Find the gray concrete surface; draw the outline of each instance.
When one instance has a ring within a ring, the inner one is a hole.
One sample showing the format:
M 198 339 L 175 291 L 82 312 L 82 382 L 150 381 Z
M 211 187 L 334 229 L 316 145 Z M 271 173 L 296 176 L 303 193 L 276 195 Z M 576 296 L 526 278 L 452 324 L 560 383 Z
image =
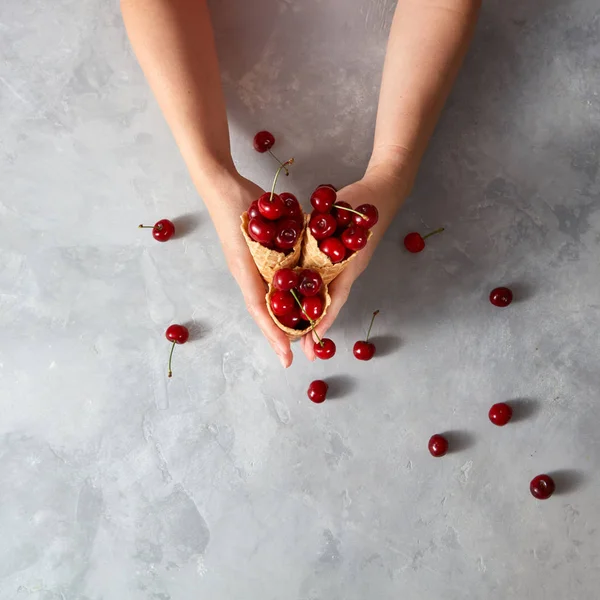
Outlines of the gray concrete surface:
M 569 600 L 599 597 L 599 435 L 600 180 L 597 172 L 600 143 L 600 22 L 598 0 L 486 1 L 474 46 L 426 158 L 415 191 L 355 289 L 332 334 L 339 353 L 330 363 L 310 364 L 297 353 L 293 367 L 285 373 L 250 320 L 228 273 L 210 222 L 129 47 L 116 2 L 99 0 L 2 0 L 0 18 L 0 598 L 38 600 L 338 599 Z M 288 189 L 304 197 L 319 182 L 345 184 L 358 177 L 368 158 L 379 78 L 393 2 L 328 0 L 236 2 L 213 2 L 232 121 L 234 151 L 241 170 L 265 186 L 274 165 L 251 150 L 252 133 L 267 126 L 278 136 L 278 153 L 298 159 Z M 174 320 L 193 324 L 194 341 L 177 350 L 174 379 L 166 381 L 164 327 Z M 385 353 L 370 363 L 357 364 L 350 352 L 375 307 L 383 311 L 374 331 Z M 162 217 L 173 217 L 186 235 L 160 245 L 135 227 Z M 561 493 L 543 504 L 529 497 L 529 478 L 540 472 L 555 472 Z M 400 245 L 406 231 L 447 227 L 420 256 L 407 255 Z M 502 430 L 487 422 L 488 406 L 502 400 L 519 400 L 519 420 Z M 452 430 L 460 448 L 440 461 L 430 458 L 425 447 L 430 434 Z M 333 382 L 336 399 L 316 407 L 304 397 L 309 380 L 323 376 Z M 497 284 L 512 284 L 519 300 L 506 311 L 495 310 L 485 298 Z

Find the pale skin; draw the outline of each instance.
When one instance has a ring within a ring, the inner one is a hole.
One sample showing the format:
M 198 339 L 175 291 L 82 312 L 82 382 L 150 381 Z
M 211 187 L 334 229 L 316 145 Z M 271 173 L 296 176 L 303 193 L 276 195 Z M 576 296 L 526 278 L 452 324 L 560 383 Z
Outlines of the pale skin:
M 292 363 L 293 356 L 288 338 L 273 322 L 266 309 L 264 283 L 256 268 L 240 231 L 240 215 L 264 191 L 238 172 L 231 157 L 227 116 L 210 16 L 206 0 L 121 0 L 122 13 L 130 40 L 142 68 L 176 140 L 194 183 L 212 218 L 231 272 L 240 287 L 249 311 L 286 368 Z M 410 191 L 423 155 L 471 40 L 482 0 L 399 0 L 389 37 L 379 101 L 373 150 L 362 179 L 338 191 L 338 198 L 355 206 L 365 203 L 375 204 L 379 212 L 379 221 L 368 244 L 346 270 L 330 284 L 331 306 L 316 330 L 321 338 L 330 328 L 346 301 L 354 282 L 367 266 L 379 242 Z M 307 357 L 314 361 L 313 335 L 307 335 L 299 342 Z

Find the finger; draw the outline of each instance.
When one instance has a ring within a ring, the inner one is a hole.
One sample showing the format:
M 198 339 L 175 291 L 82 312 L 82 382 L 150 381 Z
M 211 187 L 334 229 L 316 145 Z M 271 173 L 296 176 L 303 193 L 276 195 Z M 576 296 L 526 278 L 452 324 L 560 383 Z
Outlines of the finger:
M 287 368 L 291 365 L 293 358 L 290 341 L 286 334 L 276 326 L 267 310 L 264 296 L 257 301 L 247 301 L 247 307 L 249 312 L 279 357 L 283 367 Z

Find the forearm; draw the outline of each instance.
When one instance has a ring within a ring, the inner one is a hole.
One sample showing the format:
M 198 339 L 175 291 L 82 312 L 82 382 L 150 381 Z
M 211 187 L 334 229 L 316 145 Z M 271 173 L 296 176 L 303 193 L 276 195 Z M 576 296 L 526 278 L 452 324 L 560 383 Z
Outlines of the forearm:
M 206 0 L 121 0 L 122 14 L 131 43 L 141 66 L 175 138 L 193 179 L 201 194 L 215 181 L 235 171 L 231 157 L 227 119 L 213 32 Z
M 471 40 L 479 10 L 480 0 L 399 0 L 390 32 L 381 88 L 373 152 L 368 171 L 396 180 L 399 184 L 398 203 L 410 190 L 423 155 Z

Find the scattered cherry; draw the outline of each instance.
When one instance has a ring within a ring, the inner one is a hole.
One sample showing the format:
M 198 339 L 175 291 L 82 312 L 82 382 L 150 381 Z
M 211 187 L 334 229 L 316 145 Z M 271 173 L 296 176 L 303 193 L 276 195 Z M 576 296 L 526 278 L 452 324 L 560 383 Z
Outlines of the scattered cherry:
M 497 403 L 492 406 L 489 411 L 489 418 L 492 423 L 498 426 L 504 426 L 511 420 L 512 416 L 512 410 L 511 406 L 505 403 L 501 402 L 502 403 Z
M 404 244 L 407 250 L 412 253 L 418 253 L 422 251 L 425 247 L 425 240 L 431 236 L 438 234 L 444 231 L 444 228 L 440 228 L 435 230 L 424 236 L 422 236 L 416 232 L 412 232 L 406 235 L 404 239 Z
M 345 227 L 350 224 L 353 215 L 351 211 L 343 209 L 351 209 L 351 205 L 349 203 L 342 201 L 338 201 L 333 205 L 331 214 L 335 217 L 338 227 Z
M 353 353 L 356 358 L 360 360 L 367 361 L 371 360 L 375 354 L 376 348 L 373 343 L 368 341 L 371 331 L 375 317 L 379 314 L 379 310 L 377 310 L 373 313 L 367 335 L 366 340 L 362 341 L 357 341 L 354 345 L 353 349 Z
M 325 401 L 328 389 L 328 385 L 325 381 L 321 380 L 314 380 L 309 386 L 307 393 L 308 397 L 312 402 L 317 403 L 321 403 Z
M 172 369 L 171 367 L 174 348 L 176 344 L 185 344 L 189 338 L 189 331 L 184 325 L 174 324 L 168 327 L 165 333 L 166 338 L 172 343 L 168 364 L 168 377 L 172 377 Z
M 337 196 L 336 192 L 330 186 L 320 186 L 311 194 L 310 203 L 317 212 L 328 213 L 331 209 L 336 200 Z
M 309 222 L 309 227 L 314 238 L 319 241 L 330 237 L 335 233 L 337 226 L 336 218 L 330 213 L 321 213 L 314 211 Z
M 356 207 L 356 213 L 352 215 L 355 223 L 360 226 L 366 229 L 370 229 L 377 224 L 379 217 L 378 210 L 374 205 L 368 204 L 364 204 Z M 355 214 L 360 213 L 362 214 Z
M 299 285 L 300 278 L 297 272 L 290 268 L 282 268 L 275 272 L 273 280 L 273 286 L 278 290 L 289 291 L 295 288 Z
M 329 338 L 322 338 L 320 342 L 315 340 L 314 345 L 314 352 L 317 357 L 323 360 L 331 359 L 335 354 L 336 350 L 336 346 L 334 342 Z
M 325 239 L 319 243 L 319 249 L 328 256 L 332 263 L 338 263 L 344 260 L 346 256 L 346 246 L 337 238 L 331 237 L 326 239 Z
M 323 283 L 319 273 L 310 269 L 305 269 L 299 274 L 300 281 L 297 287 L 300 293 L 304 296 L 316 296 L 321 289 Z
M 313 321 L 318 319 L 323 312 L 323 301 L 320 296 L 312 296 L 308 297 L 304 297 L 302 301 L 302 310 L 303 314 Z
M 260 153 L 264 153 L 268 151 L 272 148 L 275 143 L 275 138 L 269 131 L 264 130 L 258 132 L 254 137 L 253 144 L 256 151 Z
M 260 217 L 255 217 L 249 221 L 248 228 L 249 236 L 255 241 L 264 245 L 269 244 L 272 242 L 277 232 L 275 224 Z
M 283 216 L 286 209 L 286 207 L 283 201 L 279 195 L 274 193 L 266 192 L 260 196 L 257 202 L 258 209 L 262 217 L 269 220 L 276 220 Z
M 543 500 L 550 498 L 555 491 L 555 482 L 548 474 L 542 474 L 533 478 L 530 484 L 530 489 L 531 493 L 536 499 Z
M 444 456 L 447 452 L 448 448 L 448 442 L 446 438 L 438 434 L 434 434 L 430 439 L 428 445 L 428 449 L 432 456 L 436 457 L 440 457 Z
M 357 251 L 360 250 L 366 246 L 368 239 L 368 231 L 360 226 L 353 224 L 348 227 L 341 235 L 341 239 L 345 247 L 353 251 Z
M 277 230 L 274 242 L 277 248 L 284 251 L 292 249 L 296 243 L 302 230 L 301 225 L 296 221 L 292 219 L 285 219 L 277 224 Z
M 513 300 L 513 292 L 509 288 L 503 287 L 499 287 L 492 290 L 489 297 L 490 301 L 494 306 L 503 308 L 511 304 Z
M 290 314 L 295 311 L 296 307 L 295 299 L 290 291 L 285 291 L 277 290 L 271 295 L 270 302 L 271 308 L 273 312 L 277 317 L 281 317 Z
M 146 226 L 142 224 L 139 225 L 138 228 L 151 228 L 154 239 L 160 242 L 165 242 L 169 240 L 175 233 L 175 229 L 174 225 L 169 219 L 163 219 L 158 221 L 152 226 Z

